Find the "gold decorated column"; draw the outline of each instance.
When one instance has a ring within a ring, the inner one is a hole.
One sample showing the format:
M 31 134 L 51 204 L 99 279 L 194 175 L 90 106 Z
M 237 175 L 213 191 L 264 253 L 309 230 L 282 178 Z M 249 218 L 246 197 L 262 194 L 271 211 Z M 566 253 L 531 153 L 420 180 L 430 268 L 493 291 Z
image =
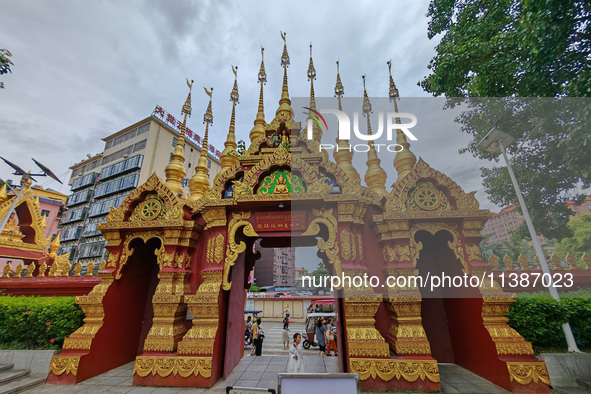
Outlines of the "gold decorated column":
M 187 84 L 189 87 L 189 93 L 181 112 L 184 116 L 180 134 L 170 161 L 165 169 L 166 180 L 165 185 L 175 192 L 182 195 L 183 191 L 182 184 L 186 174 L 184 167 L 184 153 L 185 133 L 187 116 L 191 116 L 191 93 L 193 81 L 192 79 L 190 84 L 187 78 Z
M 237 143 L 236 145 L 235 128 L 235 108 L 239 98 L 237 83 L 237 67 L 232 66 L 232 71 L 234 72 L 235 78 L 234 85 L 230 97 L 230 101 L 232 101 L 232 111 L 229 129 L 226 141 L 224 144 L 225 148 L 220 155 L 221 169 L 220 174 L 229 168 L 238 163 L 238 159 L 236 151 Z
M 309 105 L 312 110 L 316 109 L 315 95 L 314 88 L 314 81 L 316 78 L 316 71 L 314 67 L 312 55 L 312 44 L 310 44 L 310 57 L 309 66 L 307 72 L 308 79 L 310 82 L 310 101 Z M 308 116 L 307 121 L 308 122 L 312 121 L 313 134 L 313 139 L 316 141 L 321 142 L 322 134 L 322 130 L 315 121 L 314 123 L 311 116 Z
M 204 115 L 204 122 L 206 125 L 203 142 L 198 163 L 195 169 L 195 173 L 190 180 L 189 185 L 191 193 L 189 200 L 196 200 L 203 196 L 210 185 L 208 176 L 209 170 L 207 166 L 208 154 L 208 133 L 209 125 L 213 123 L 212 106 L 212 96 L 213 88 L 210 89 L 204 88 L 205 92 L 209 97 L 209 101 L 207 109 Z
M 372 140 L 368 141 L 369 148 L 368 152 L 367 169 L 364 179 L 368 187 L 379 195 L 384 196 L 388 195 L 385 186 L 387 178 L 387 174 L 380 165 L 381 160 L 379 159 Z M 370 119 L 370 115 L 372 112 L 372 107 L 365 86 L 365 75 L 363 75 L 364 95 L 362 110 L 367 119 L 367 129 L 368 135 L 372 135 Z
M 290 60 L 286 44 L 286 33 L 281 33 L 281 36 L 284 42 L 283 52 L 281 58 L 281 64 L 283 67 L 284 71 L 282 88 L 281 97 L 279 101 L 279 106 L 276 112 L 276 119 L 293 119 L 293 111 L 291 107 L 291 101 L 289 97 L 288 86 L 287 69 L 290 64 Z
M 258 76 L 258 80 L 260 84 L 260 91 L 258 109 L 253 129 L 250 131 L 249 138 L 251 143 L 256 139 L 265 135 L 265 129 L 266 123 L 264 115 L 263 85 L 267 82 L 267 76 L 265 71 L 264 62 L 264 49 L 265 48 L 261 47 L 261 55 L 262 57 L 261 64 Z
M 394 166 L 397 171 L 399 179 L 400 178 L 411 172 L 417 160 L 415 155 L 410 150 L 410 145 L 401 129 L 397 129 L 396 142 L 397 144 L 402 146 L 404 148 L 396 154 L 394 161 Z M 397 100 L 399 99 L 399 92 L 394 82 L 391 72 L 391 61 L 388 61 L 389 77 L 389 95 L 390 101 L 394 103 L 395 114 L 398 112 Z M 400 118 L 396 116 L 396 124 L 401 124 Z
M 353 152 L 348 140 L 340 140 L 337 132 L 337 137 L 336 139 L 337 147 L 333 152 L 333 156 L 338 167 L 340 167 L 348 176 L 352 180 L 360 180 L 360 175 L 352 164 Z M 339 61 L 336 62 L 337 68 L 337 79 L 335 89 L 335 95 L 338 99 L 338 107 L 339 111 L 342 111 L 342 107 L 341 96 L 344 95 L 344 88 L 340 78 L 339 65 Z

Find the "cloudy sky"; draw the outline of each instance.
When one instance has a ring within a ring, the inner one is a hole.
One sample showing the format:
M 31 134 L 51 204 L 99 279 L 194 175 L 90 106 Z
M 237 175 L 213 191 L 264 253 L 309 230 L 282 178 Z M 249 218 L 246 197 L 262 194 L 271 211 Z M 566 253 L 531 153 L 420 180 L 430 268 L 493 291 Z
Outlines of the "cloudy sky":
M 429 97 L 417 84 L 427 73 L 428 62 L 435 54 L 436 41 L 427 39 L 427 0 L 362 3 L 356 1 L 296 2 L 256 1 L 176 1 L 96 1 L 92 2 L 9 0 L 1 4 L 0 47 L 12 51 L 13 73 L 0 77 L 6 88 L 0 91 L 0 155 L 27 169 L 35 169 L 30 157 L 34 157 L 51 168 L 66 184 L 69 177 L 69 166 L 103 150 L 102 138 L 150 115 L 157 104 L 178 117 L 187 92 L 185 78 L 194 79 L 193 114 L 187 126 L 203 134 L 202 118 L 208 99 L 200 86 L 214 87 L 213 106 L 214 122 L 209 141 L 221 151 L 228 127 L 231 104 L 229 97 L 233 82 L 232 65 L 238 66 L 240 102 L 237 108 L 237 138 L 247 140 L 256 112 L 259 87 L 257 81 L 261 45 L 265 47 L 265 60 L 268 82 L 265 88 L 266 119 L 271 120 L 277 107 L 282 79 L 280 60 L 283 44 L 279 31 L 286 32 L 291 64 L 288 69 L 291 97 L 308 96 L 309 84 L 306 75 L 309 59 L 309 42 L 314 44 L 314 62 L 317 73 L 315 88 L 317 96 L 333 97 L 336 74 L 335 60 L 340 59 L 342 79 L 347 97 L 362 96 L 361 74 L 367 74 L 367 90 L 371 96 L 388 96 L 387 60 L 392 58 L 394 78 L 403 97 Z M 430 164 L 450 176 L 468 191 L 475 190 L 483 208 L 498 209 L 487 200 L 482 189 L 478 167 L 482 164 L 468 155 L 457 153 L 470 139 L 456 130 L 443 135 L 440 129 L 423 130 L 413 150 Z M 68 187 L 43 179 L 40 184 L 69 193 Z M 15 178 L 3 163 L 0 167 L 0 178 Z M 385 167 L 391 166 L 393 157 L 382 157 Z

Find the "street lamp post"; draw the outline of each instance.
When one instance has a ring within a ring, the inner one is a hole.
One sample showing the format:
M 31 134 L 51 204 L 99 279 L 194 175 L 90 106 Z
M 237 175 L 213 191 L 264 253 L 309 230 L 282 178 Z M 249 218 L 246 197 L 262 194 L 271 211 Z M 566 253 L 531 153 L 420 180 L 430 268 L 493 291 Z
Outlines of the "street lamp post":
M 518 201 L 522 210 L 527 227 L 543 273 L 550 278 L 549 293 L 555 300 L 559 301 L 560 297 L 557 291 L 548 265 L 543 253 L 543 251 L 521 191 L 510 162 L 506 154 L 505 148 L 516 140 L 495 126 L 476 146 L 480 149 L 485 150 L 494 154 L 502 154 L 516 193 Z M 562 323 L 562 328 L 566 339 L 569 352 L 581 352 L 578 348 L 569 323 Z

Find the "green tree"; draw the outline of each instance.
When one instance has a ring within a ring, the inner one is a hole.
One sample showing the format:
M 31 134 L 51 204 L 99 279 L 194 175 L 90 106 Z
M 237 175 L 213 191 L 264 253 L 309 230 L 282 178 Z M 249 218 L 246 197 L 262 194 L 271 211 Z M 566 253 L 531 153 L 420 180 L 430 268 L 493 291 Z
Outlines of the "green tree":
M 569 221 L 568 226 L 573 233 L 573 237 L 564 238 L 560 244 L 556 245 L 557 249 L 576 252 L 587 252 L 591 251 L 591 214 L 586 214 L 576 218 L 574 218 Z
M 329 272 L 326 268 L 323 262 L 319 262 L 316 270 L 314 270 L 311 274 L 312 277 L 316 278 L 316 283 L 320 283 L 320 282 L 325 276 L 329 276 Z
M 590 100 L 568 101 L 557 98 L 591 96 L 591 3 L 582 0 L 432 0 L 427 14 L 430 18 L 428 34 L 430 38 L 441 35 L 436 55 L 429 64 L 430 74 L 418 83 L 428 92 L 449 97 L 505 97 L 505 99 L 483 99 L 468 102 L 469 110 L 458 118 L 463 130 L 473 136 L 473 140 L 463 152 L 469 152 L 478 157 L 490 160 L 499 160 L 494 155 L 477 150 L 476 145 L 493 126 L 497 126 L 517 139 L 517 143 L 508 148 L 516 175 L 524 192 L 536 229 L 547 238 L 560 238 L 573 235 L 566 225 L 571 211 L 563 204 L 567 198 L 580 199 L 583 193 L 574 191 L 577 184 L 585 188 L 590 187 L 591 137 L 588 131 L 591 109 Z M 506 168 L 502 166 L 482 169 L 485 188 L 494 204 L 505 205 L 515 202 L 516 198 Z M 537 100 L 525 100 L 521 97 L 547 97 L 555 99 Z M 527 236 L 524 225 L 520 229 L 521 236 Z
M 10 66 L 13 65 L 12 61 L 8 58 L 12 56 L 12 54 L 6 49 L 0 49 L 0 76 L 9 72 L 12 73 Z M 0 88 L 4 88 L 4 84 L 0 81 Z

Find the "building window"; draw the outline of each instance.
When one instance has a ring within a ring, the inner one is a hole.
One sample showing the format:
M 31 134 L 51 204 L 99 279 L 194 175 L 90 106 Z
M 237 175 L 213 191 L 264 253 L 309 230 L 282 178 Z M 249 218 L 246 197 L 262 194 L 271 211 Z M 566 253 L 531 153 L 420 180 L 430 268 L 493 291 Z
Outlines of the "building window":
M 147 139 L 145 139 L 135 144 L 133 148 L 133 152 L 136 152 L 145 148 L 147 143 Z
M 176 147 L 177 143 L 178 143 L 178 139 L 177 137 L 173 137 L 172 142 L 172 147 Z
M 47 210 L 42 210 L 41 212 L 41 216 L 43 216 L 48 217 L 50 212 Z
M 207 168 L 210 169 L 211 167 L 211 161 L 209 158 L 207 161 Z

